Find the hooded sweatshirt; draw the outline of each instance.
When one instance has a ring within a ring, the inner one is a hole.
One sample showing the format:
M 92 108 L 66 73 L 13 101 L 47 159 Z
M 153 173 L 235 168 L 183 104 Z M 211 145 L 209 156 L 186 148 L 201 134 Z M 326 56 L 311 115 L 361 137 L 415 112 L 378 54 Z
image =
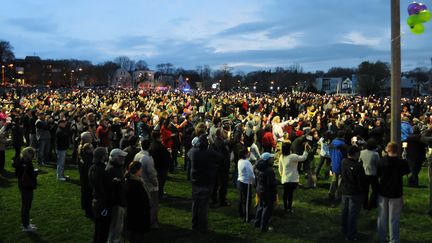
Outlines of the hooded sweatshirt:
M 256 191 L 261 200 L 264 200 L 268 202 L 274 201 L 276 200 L 277 188 L 277 182 L 274 170 L 273 171 L 272 164 L 265 160 L 259 160 L 256 165 L 254 170 L 256 177 Z
M 341 162 L 342 160 L 345 156 L 345 151 L 344 151 L 346 144 L 344 140 L 340 138 L 337 138 L 332 141 L 330 148 L 331 159 L 332 171 L 333 173 L 337 173 L 340 174 L 341 170 Z

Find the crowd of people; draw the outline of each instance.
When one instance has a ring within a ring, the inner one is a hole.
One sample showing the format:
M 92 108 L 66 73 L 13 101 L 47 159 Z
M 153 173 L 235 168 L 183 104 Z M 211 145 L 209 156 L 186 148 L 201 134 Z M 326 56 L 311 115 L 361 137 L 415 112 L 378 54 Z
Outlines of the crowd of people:
M 166 198 L 165 185 L 169 174 L 184 169 L 192 185 L 192 230 L 207 233 L 209 204 L 224 207 L 231 205 L 227 198 L 227 191 L 231 184 L 238 189 L 238 216 L 265 232 L 272 230 L 269 223 L 277 197 L 278 185 L 282 184 L 283 191 L 282 200 L 285 211 L 292 214 L 294 193 L 303 174 L 307 179 L 301 187 L 314 189 L 318 180 L 332 178 L 328 194 L 331 207 L 341 204 L 341 230 L 347 239 L 356 240 L 358 236 L 356 223 L 361 208 L 378 210 L 377 229 L 379 241 L 399 242 L 399 219 L 402 207 L 402 175 L 410 174 L 407 186 L 418 187 L 420 171 L 424 162 L 428 162 L 429 181 L 432 181 L 432 98 L 402 99 L 402 144 L 389 143 L 390 103 L 388 98 L 320 95 L 309 93 L 284 93 L 276 95 L 239 92 L 196 92 L 192 93 L 115 90 L 69 90 L 40 92 L 12 92 L 4 94 L 0 115 L 0 170 L 4 170 L 5 152 L 8 134 L 15 151 L 14 162 L 22 198 L 22 225 L 24 232 L 37 229 L 28 220 L 37 177 L 31 161 L 35 156 L 39 167 L 55 161 L 57 181 L 61 182 L 69 179 L 64 170 L 67 149 L 72 149 L 72 163 L 78 165 L 81 185 L 81 205 L 86 216 L 95 222 L 94 242 L 119 242 L 126 228 L 129 242 L 142 242 L 148 230 L 159 228 L 158 217 L 158 203 Z M 257 194 L 257 207 L 253 211 L 252 202 Z M 180 168 L 179 157 L 184 157 L 184 167 Z M 432 214 L 432 197 L 428 214 Z M 404 151 L 400 160 L 399 150 Z

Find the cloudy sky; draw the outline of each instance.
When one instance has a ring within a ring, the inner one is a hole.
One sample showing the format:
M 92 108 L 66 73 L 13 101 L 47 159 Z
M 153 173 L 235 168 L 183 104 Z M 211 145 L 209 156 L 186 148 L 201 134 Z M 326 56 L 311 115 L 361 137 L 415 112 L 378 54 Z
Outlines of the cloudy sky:
M 17 0 L 2 2 L 0 20 L 0 39 L 7 40 L 12 44 L 17 58 L 33 55 L 51 59 L 70 58 L 89 60 L 96 64 L 124 55 L 136 60 L 142 59 L 148 62 L 151 68 L 160 63 L 171 62 L 177 67 L 194 68 L 198 65 L 209 65 L 214 69 L 225 63 L 239 70 L 247 71 L 289 66 L 298 62 L 306 71 L 325 70 L 333 66 L 354 67 L 364 60 L 374 60 L 390 61 L 390 0 L 223 0 L 213 1 L 191 0 L 78 0 L 70 1 L 48 0 Z M 401 0 L 402 44 L 403 71 L 419 66 L 431 67 L 432 47 L 432 21 L 426 24 L 426 32 L 421 35 L 413 35 L 406 24 L 408 0 Z M 432 10 L 432 1 L 425 2 Z

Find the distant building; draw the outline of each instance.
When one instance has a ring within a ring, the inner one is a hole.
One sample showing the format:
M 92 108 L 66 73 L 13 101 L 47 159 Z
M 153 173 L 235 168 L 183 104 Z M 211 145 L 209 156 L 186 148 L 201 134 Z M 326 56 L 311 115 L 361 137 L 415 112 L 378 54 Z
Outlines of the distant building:
M 43 86 L 47 85 L 56 87 L 70 85 L 71 83 L 71 77 L 64 62 L 60 61 L 52 60 L 43 60 L 37 56 L 28 56 L 23 59 L 15 59 L 14 65 L 14 69 L 15 73 L 14 82 L 20 85 L 28 85 Z
M 154 78 L 155 72 L 150 70 L 136 70 L 138 71 L 134 71 L 132 75 L 132 79 L 137 88 L 137 85 L 138 87 L 140 83 L 145 82 L 150 82 L 152 85 L 154 82 Z
M 420 87 L 416 85 L 416 83 L 414 79 L 406 77 L 407 76 L 402 76 L 401 79 L 401 96 L 404 97 L 412 97 L 418 91 L 420 91 Z M 383 92 L 382 96 L 383 95 L 390 95 L 391 87 L 391 79 L 389 78 L 387 78 L 384 83 Z
M 116 70 L 111 78 L 110 85 L 112 87 L 133 88 L 132 87 L 132 76 L 126 69 L 120 68 Z
M 357 78 L 354 74 L 351 78 L 333 77 L 324 77 L 316 78 L 314 86 L 319 92 L 323 92 L 327 94 L 352 94 L 356 93 L 357 89 Z

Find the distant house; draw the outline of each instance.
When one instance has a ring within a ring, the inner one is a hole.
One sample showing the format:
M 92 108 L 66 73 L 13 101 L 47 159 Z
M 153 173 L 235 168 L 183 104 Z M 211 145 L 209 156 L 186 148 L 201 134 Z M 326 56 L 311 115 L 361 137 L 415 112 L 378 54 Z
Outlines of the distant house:
M 120 68 L 116 70 L 114 74 L 111 78 L 110 86 L 115 87 L 130 88 L 134 87 L 132 85 L 132 76 L 126 69 Z
M 357 82 L 357 78 L 354 74 L 351 78 L 333 77 L 324 77 L 316 78 L 314 86 L 318 91 L 323 92 L 327 94 L 338 94 L 336 93 L 345 94 L 351 94 L 356 93 L 357 87 L 356 88 Z
M 66 66 L 64 62 L 60 61 L 52 60 L 43 60 L 37 56 L 28 56 L 23 59 L 15 59 L 13 66 L 14 68 L 14 75 L 13 80 L 9 80 L 9 82 L 15 81 L 18 85 L 30 85 L 43 86 L 47 85 L 56 87 L 70 85 L 72 79 L 71 75 Z
M 407 76 L 402 76 L 401 79 L 401 96 L 404 97 L 410 97 L 414 95 L 415 95 L 416 89 L 416 84 L 414 79 L 406 77 Z M 391 90 L 391 79 L 389 78 L 387 78 L 384 83 L 383 94 L 381 95 L 389 95 Z

